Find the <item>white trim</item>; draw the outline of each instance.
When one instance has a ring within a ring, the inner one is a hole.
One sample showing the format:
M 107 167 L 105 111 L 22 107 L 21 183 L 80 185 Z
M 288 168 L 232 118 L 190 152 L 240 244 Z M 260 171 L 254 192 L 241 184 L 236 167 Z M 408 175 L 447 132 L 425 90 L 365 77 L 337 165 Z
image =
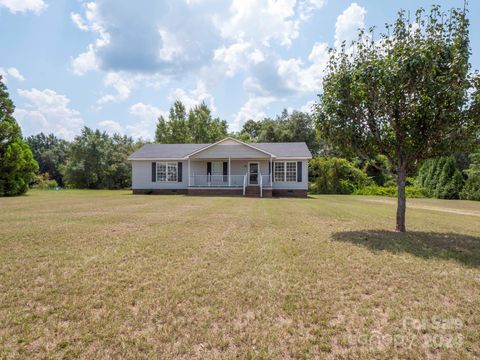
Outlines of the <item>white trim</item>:
M 138 158 L 130 159 L 132 158 L 127 158 L 128 161 L 184 161 L 188 159 L 186 158 Z
M 275 155 L 264 150 L 258 148 L 252 145 L 233 138 L 232 137 L 228 137 L 223 139 L 212 144 L 206 146 L 187 155 L 186 154 L 186 158 L 189 158 L 191 156 L 210 148 L 219 144 L 225 141 L 230 140 L 234 141 L 246 146 L 254 149 L 265 154 L 275 157 Z
M 161 183 L 175 183 L 179 182 L 178 179 L 178 162 L 170 161 L 158 161 L 160 162 L 156 162 L 156 181 L 154 182 Z M 168 168 L 169 164 L 174 164 L 176 169 L 175 171 L 176 179 L 174 180 L 168 180 L 168 174 L 169 176 Z M 165 180 L 159 180 L 158 173 L 158 168 L 161 163 L 165 163 Z
M 188 159 L 188 185 L 189 187 L 191 182 L 190 169 L 190 159 Z
M 279 157 L 275 158 L 275 161 L 280 161 L 284 160 L 288 161 L 299 160 L 309 160 L 313 158 L 311 157 Z
M 298 166 L 296 161 L 290 160 L 285 160 L 283 161 L 279 160 L 275 160 L 273 163 L 274 167 L 273 176 L 273 181 L 276 183 L 296 183 L 298 178 Z M 284 168 L 283 171 L 283 181 L 277 181 L 275 178 L 275 173 L 276 163 L 283 163 Z M 287 163 L 295 163 L 295 180 L 287 180 Z
M 273 170 L 274 172 L 273 164 L 273 160 L 271 156 L 270 161 L 270 167 L 269 165 L 270 173 L 269 172 L 270 180 L 270 186 L 272 186 L 273 182 Z
M 258 177 L 261 176 L 260 173 L 260 162 L 256 161 L 250 161 L 252 162 L 248 162 L 247 172 L 248 180 L 248 185 L 251 186 L 259 186 L 259 181 Z M 251 184 L 250 181 L 250 164 L 257 164 L 257 170 L 258 168 L 257 177 L 257 183 L 255 184 Z

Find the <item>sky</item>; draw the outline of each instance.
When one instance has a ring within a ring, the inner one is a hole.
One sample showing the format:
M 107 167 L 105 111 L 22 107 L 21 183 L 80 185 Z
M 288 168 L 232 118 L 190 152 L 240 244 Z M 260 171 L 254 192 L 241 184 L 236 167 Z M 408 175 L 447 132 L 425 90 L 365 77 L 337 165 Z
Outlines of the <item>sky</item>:
M 110 0 L 0 0 L 0 71 L 16 106 L 15 115 L 25 136 L 45 132 L 71 141 L 84 126 L 152 140 L 158 115 L 166 116 L 174 100 L 181 100 L 189 108 L 204 101 L 212 110 L 214 116 L 228 121 L 230 131 L 238 131 L 246 120 L 277 116 L 283 109 L 309 111 L 322 89 L 322 79 L 329 49 L 356 38 L 359 29 L 375 26 L 380 33 L 386 23 L 392 23 L 401 8 L 413 14 L 419 6 L 428 9 L 433 4 L 439 4 L 446 10 L 455 7 L 463 8 L 463 0 L 438 1 L 406 0 L 359 0 L 354 2 L 341 0 L 148 0 L 125 1 Z M 472 56 L 470 60 L 473 69 L 480 69 L 480 1 L 471 0 L 469 6 Z

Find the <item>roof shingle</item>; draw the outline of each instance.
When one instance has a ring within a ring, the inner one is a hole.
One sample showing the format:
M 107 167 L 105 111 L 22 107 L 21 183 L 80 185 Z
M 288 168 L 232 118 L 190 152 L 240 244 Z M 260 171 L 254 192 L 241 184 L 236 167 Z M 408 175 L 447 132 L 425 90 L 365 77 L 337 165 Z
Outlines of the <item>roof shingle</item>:
M 129 156 L 129 160 L 150 159 L 179 159 L 184 158 L 190 154 L 212 144 L 147 144 Z M 291 143 L 251 143 L 252 146 L 272 154 L 277 157 L 295 157 L 299 158 L 310 157 L 312 156 L 308 148 L 304 142 L 293 142 Z

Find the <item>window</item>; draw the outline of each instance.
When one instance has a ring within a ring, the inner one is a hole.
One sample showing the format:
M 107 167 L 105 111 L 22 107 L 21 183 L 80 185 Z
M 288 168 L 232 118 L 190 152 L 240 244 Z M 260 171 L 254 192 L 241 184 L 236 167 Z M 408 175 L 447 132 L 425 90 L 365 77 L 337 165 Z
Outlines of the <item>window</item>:
M 274 181 L 277 182 L 282 182 L 284 181 L 285 167 L 284 169 L 285 163 L 283 162 L 275 162 L 274 165 Z
M 297 182 L 297 163 L 289 161 L 290 162 L 274 162 L 274 182 Z
M 286 162 L 286 181 L 289 182 L 293 182 L 297 181 L 297 163 L 295 162 Z
M 157 182 L 177 182 L 178 176 L 178 165 L 177 163 L 169 162 L 157 162 Z

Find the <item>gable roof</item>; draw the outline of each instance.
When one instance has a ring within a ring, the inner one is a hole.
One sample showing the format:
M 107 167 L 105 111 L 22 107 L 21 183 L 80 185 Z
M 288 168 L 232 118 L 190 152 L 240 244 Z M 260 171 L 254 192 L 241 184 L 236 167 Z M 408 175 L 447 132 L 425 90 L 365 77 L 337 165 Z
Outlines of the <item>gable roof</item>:
M 255 143 L 251 143 L 251 144 L 243 142 L 237 139 L 235 139 L 231 137 L 228 137 L 221 140 L 216 142 L 217 143 L 210 144 L 206 146 L 205 147 L 195 151 L 188 155 L 190 156 L 205 150 L 221 143 L 229 141 L 235 142 L 241 145 L 243 145 L 254 149 L 258 151 L 260 151 L 270 156 L 274 156 L 273 154 L 267 151 L 260 149 L 259 148 L 255 146 Z
M 185 159 L 192 155 L 209 148 L 226 140 L 232 138 L 226 138 L 216 143 L 210 144 L 147 144 L 129 156 L 128 160 L 142 160 L 173 159 L 178 160 Z M 247 146 L 277 158 L 311 158 L 312 156 L 305 142 L 279 143 L 244 143 L 235 139 L 231 139 L 241 144 Z

